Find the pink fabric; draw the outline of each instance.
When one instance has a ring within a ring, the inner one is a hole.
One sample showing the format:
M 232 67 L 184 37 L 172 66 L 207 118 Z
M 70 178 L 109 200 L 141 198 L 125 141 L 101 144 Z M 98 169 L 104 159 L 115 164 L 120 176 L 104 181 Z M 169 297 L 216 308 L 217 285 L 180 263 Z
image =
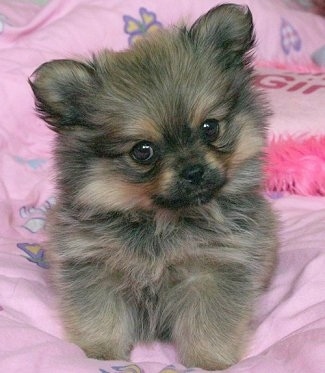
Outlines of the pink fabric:
M 281 136 L 286 136 L 290 135 L 295 137 L 307 134 L 312 135 L 325 135 L 325 72 L 311 73 L 297 72 L 293 72 L 289 70 L 281 70 L 270 67 L 258 67 L 255 82 L 256 86 L 262 90 L 270 104 L 273 115 L 270 121 L 270 128 L 269 137 L 276 139 Z
M 221 1 L 205 0 L 191 2 L 187 0 L 165 0 L 153 2 L 149 0 L 53 0 L 42 8 L 27 0 L 1 0 L 0 5 L 0 233 L 0 366 L 2 372 L 88 372 L 118 372 L 173 373 L 190 372 L 178 363 L 177 355 L 172 347 L 156 343 L 150 346 L 137 346 L 131 355 L 133 363 L 113 361 L 107 362 L 88 359 L 78 347 L 66 341 L 56 307 L 56 299 L 49 284 L 47 264 L 43 246 L 45 213 L 53 205 L 52 166 L 50 151 L 53 135 L 34 114 L 32 94 L 26 80 L 39 64 L 50 59 L 85 56 L 103 47 L 118 49 L 126 47 L 139 36 L 143 27 L 149 32 L 156 27 L 165 26 L 183 17 L 192 20 Z M 283 196 L 279 193 L 272 193 L 273 202 L 281 217 L 281 247 L 276 275 L 269 290 L 259 303 L 254 322 L 255 330 L 246 357 L 237 365 L 229 369 L 230 373 L 293 372 L 319 373 L 325 365 L 325 271 L 324 233 L 325 213 L 325 199 L 314 197 Z M 323 84 L 323 75 L 292 75 L 288 72 L 270 70 L 270 66 L 292 67 L 296 72 L 320 73 L 322 68 L 314 63 L 310 55 L 324 44 L 325 21 L 315 15 L 287 8 L 281 0 L 268 1 L 247 0 L 253 11 L 256 20 L 259 43 L 257 54 L 259 65 L 269 66 L 258 71 L 260 75 L 267 74 L 257 84 L 269 92 L 275 113 L 271 125 L 273 134 L 281 134 L 290 123 L 289 131 L 303 128 L 310 133 L 319 135 L 322 131 L 324 103 L 324 90 L 321 86 L 309 94 L 303 93 L 317 80 L 318 85 Z M 292 36 L 283 37 L 283 29 L 292 30 Z M 293 76 L 294 81 L 283 76 Z M 203 372 L 197 368 L 191 372 Z
M 51 57 L 64 57 L 90 53 L 97 49 L 105 47 L 116 49 L 127 47 L 128 38 L 123 30 L 126 31 L 123 16 L 127 15 L 138 21 L 142 21 L 140 8 L 144 8 L 156 15 L 158 22 L 165 26 L 178 21 L 181 17 L 187 21 L 192 21 L 212 7 L 223 2 L 222 0 L 205 0 L 190 2 L 186 0 L 163 0 L 155 2 L 148 0 L 68 0 L 52 0 L 32 19 L 30 15 L 35 14 L 35 6 L 31 0 L 2 0 L 0 4 L 0 32 L 2 32 L 0 49 L 15 46 L 28 47 L 28 59 L 36 64 Z M 256 0 L 233 0 L 232 2 L 249 6 L 252 10 L 255 22 L 258 42 L 257 53 L 258 60 L 266 64 L 270 63 L 300 71 L 319 71 L 322 67 L 317 65 L 312 57 L 315 52 L 325 46 L 325 21 L 323 17 L 287 6 L 285 0 L 260 1 Z M 25 22 L 22 18 L 23 9 L 26 13 Z M 27 3 L 32 8 L 28 10 Z

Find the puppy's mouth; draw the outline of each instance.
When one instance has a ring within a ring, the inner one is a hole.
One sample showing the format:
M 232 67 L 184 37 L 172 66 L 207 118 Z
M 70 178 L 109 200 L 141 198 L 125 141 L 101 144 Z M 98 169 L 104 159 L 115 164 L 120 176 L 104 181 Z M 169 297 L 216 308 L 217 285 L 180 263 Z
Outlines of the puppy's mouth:
M 206 188 L 196 192 L 188 193 L 185 191 L 177 196 L 166 197 L 164 196 L 154 196 L 153 200 L 155 204 L 159 207 L 165 208 L 173 210 L 178 209 L 203 205 L 209 202 L 215 197 L 216 193 L 216 188 Z

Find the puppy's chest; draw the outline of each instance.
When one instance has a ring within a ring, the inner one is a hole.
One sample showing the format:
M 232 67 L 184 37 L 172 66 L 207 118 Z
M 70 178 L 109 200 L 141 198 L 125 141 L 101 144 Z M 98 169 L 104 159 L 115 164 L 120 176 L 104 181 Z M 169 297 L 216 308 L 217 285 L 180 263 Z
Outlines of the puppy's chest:
M 135 258 L 141 258 L 144 262 L 149 261 L 161 264 L 162 262 L 168 265 L 172 264 L 175 260 L 178 261 L 180 256 L 187 255 L 194 250 L 199 250 L 202 243 L 202 232 L 199 233 L 199 229 L 193 227 L 189 227 L 181 223 L 173 226 L 163 231 L 157 231 L 155 224 L 151 222 L 141 224 L 127 225 L 120 227 L 119 232 L 116 232 L 119 237 L 121 247 L 123 251 Z
M 124 230 L 124 235 L 120 236 L 121 250 L 118 260 L 116 268 L 120 274 L 120 285 L 124 287 L 134 289 L 138 292 L 144 292 L 148 294 L 155 293 L 159 289 L 166 286 L 171 286 L 176 280 L 175 273 L 179 267 L 184 268 L 194 266 L 199 259 L 204 262 L 204 243 L 206 238 L 202 232 L 195 232 L 194 228 L 190 229 L 181 225 L 167 231 L 158 233 L 155 230 L 153 225 L 142 225 L 129 230 Z M 217 249 L 217 242 L 214 247 Z

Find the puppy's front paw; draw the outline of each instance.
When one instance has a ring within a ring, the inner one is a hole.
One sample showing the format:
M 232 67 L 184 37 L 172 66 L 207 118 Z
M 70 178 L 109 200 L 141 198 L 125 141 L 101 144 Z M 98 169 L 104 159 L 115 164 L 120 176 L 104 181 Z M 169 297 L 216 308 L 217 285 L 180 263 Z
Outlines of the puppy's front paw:
M 79 346 L 83 349 L 87 356 L 87 357 L 96 359 L 101 360 L 129 360 L 129 356 L 132 346 L 118 346 L 110 341 L 110 343 L 94 343 L 86 344 L 88 343 L 83 344 L 79 342 Z
M 220 346 L 220 344 L 211 345 L 208 341 L 197 340 L 197 341 L 190 345 L 185 342 L 185 346 L 180 347 L 181 359 L 183 364 L 188 367 L 199 367 L 206 370 L 212 371 L 219 370 L 223 370 L 233 365 L 239 361 L 241 354 L 239 349 L 233 346 Z

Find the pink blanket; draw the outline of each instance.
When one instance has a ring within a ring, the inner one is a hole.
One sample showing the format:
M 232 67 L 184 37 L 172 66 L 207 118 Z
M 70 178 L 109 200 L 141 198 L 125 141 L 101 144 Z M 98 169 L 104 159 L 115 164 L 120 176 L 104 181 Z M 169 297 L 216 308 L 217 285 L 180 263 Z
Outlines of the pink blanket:
M 157 343 L 145 346 L 136 346 L 129 361 L 100 361 L 87 358 L 80 348 L 66 340 L 57 311 L 56 299 L 48 281 L 44 227 L 46 212 L 55 203 L 52 182 L 51 144 L 54 136 L 34 114 L 32 94 L 26 80 L 39 64 L 49 59 L 85 56 L 103 47 L 118 49 L 126 47 L 144 33 L 167 25 L 180 18 L 192 20 L 220 1 L 212 0 L 163 0 L 154 2 L 149 0 L 37 0 L 0 0 L 0 335 L 0 372 L 33 372 L 162 373 L 203 372 L 199 368 L 187 369 L 178 363 L 177 355 L 172 346 Z M 319 373 L 325 370 L 325 197 L 269 194 L 281 220 L 279 262 L 275 276 L 267 293 L 260 299 L 253 324 L 254 332 L 246 355 L 241 362 L 227 370 L 232 373 L 297 372 Z M 267 90 L 275 113 L 271 125 L 270 136 L 277 136 L 283 133 L 310 133 L 316 135 L 324 134 L 325 80 L 322 51 L 325 46 L 325 19 L 312 13 L 308 13 L 284 0 L 267 1 L 247 0 L 252 9 L 256 21 L 259 44 L 257 52 L 258 71 L 257 86 Z M 287 71 L 273 70 L 286 67 Z

